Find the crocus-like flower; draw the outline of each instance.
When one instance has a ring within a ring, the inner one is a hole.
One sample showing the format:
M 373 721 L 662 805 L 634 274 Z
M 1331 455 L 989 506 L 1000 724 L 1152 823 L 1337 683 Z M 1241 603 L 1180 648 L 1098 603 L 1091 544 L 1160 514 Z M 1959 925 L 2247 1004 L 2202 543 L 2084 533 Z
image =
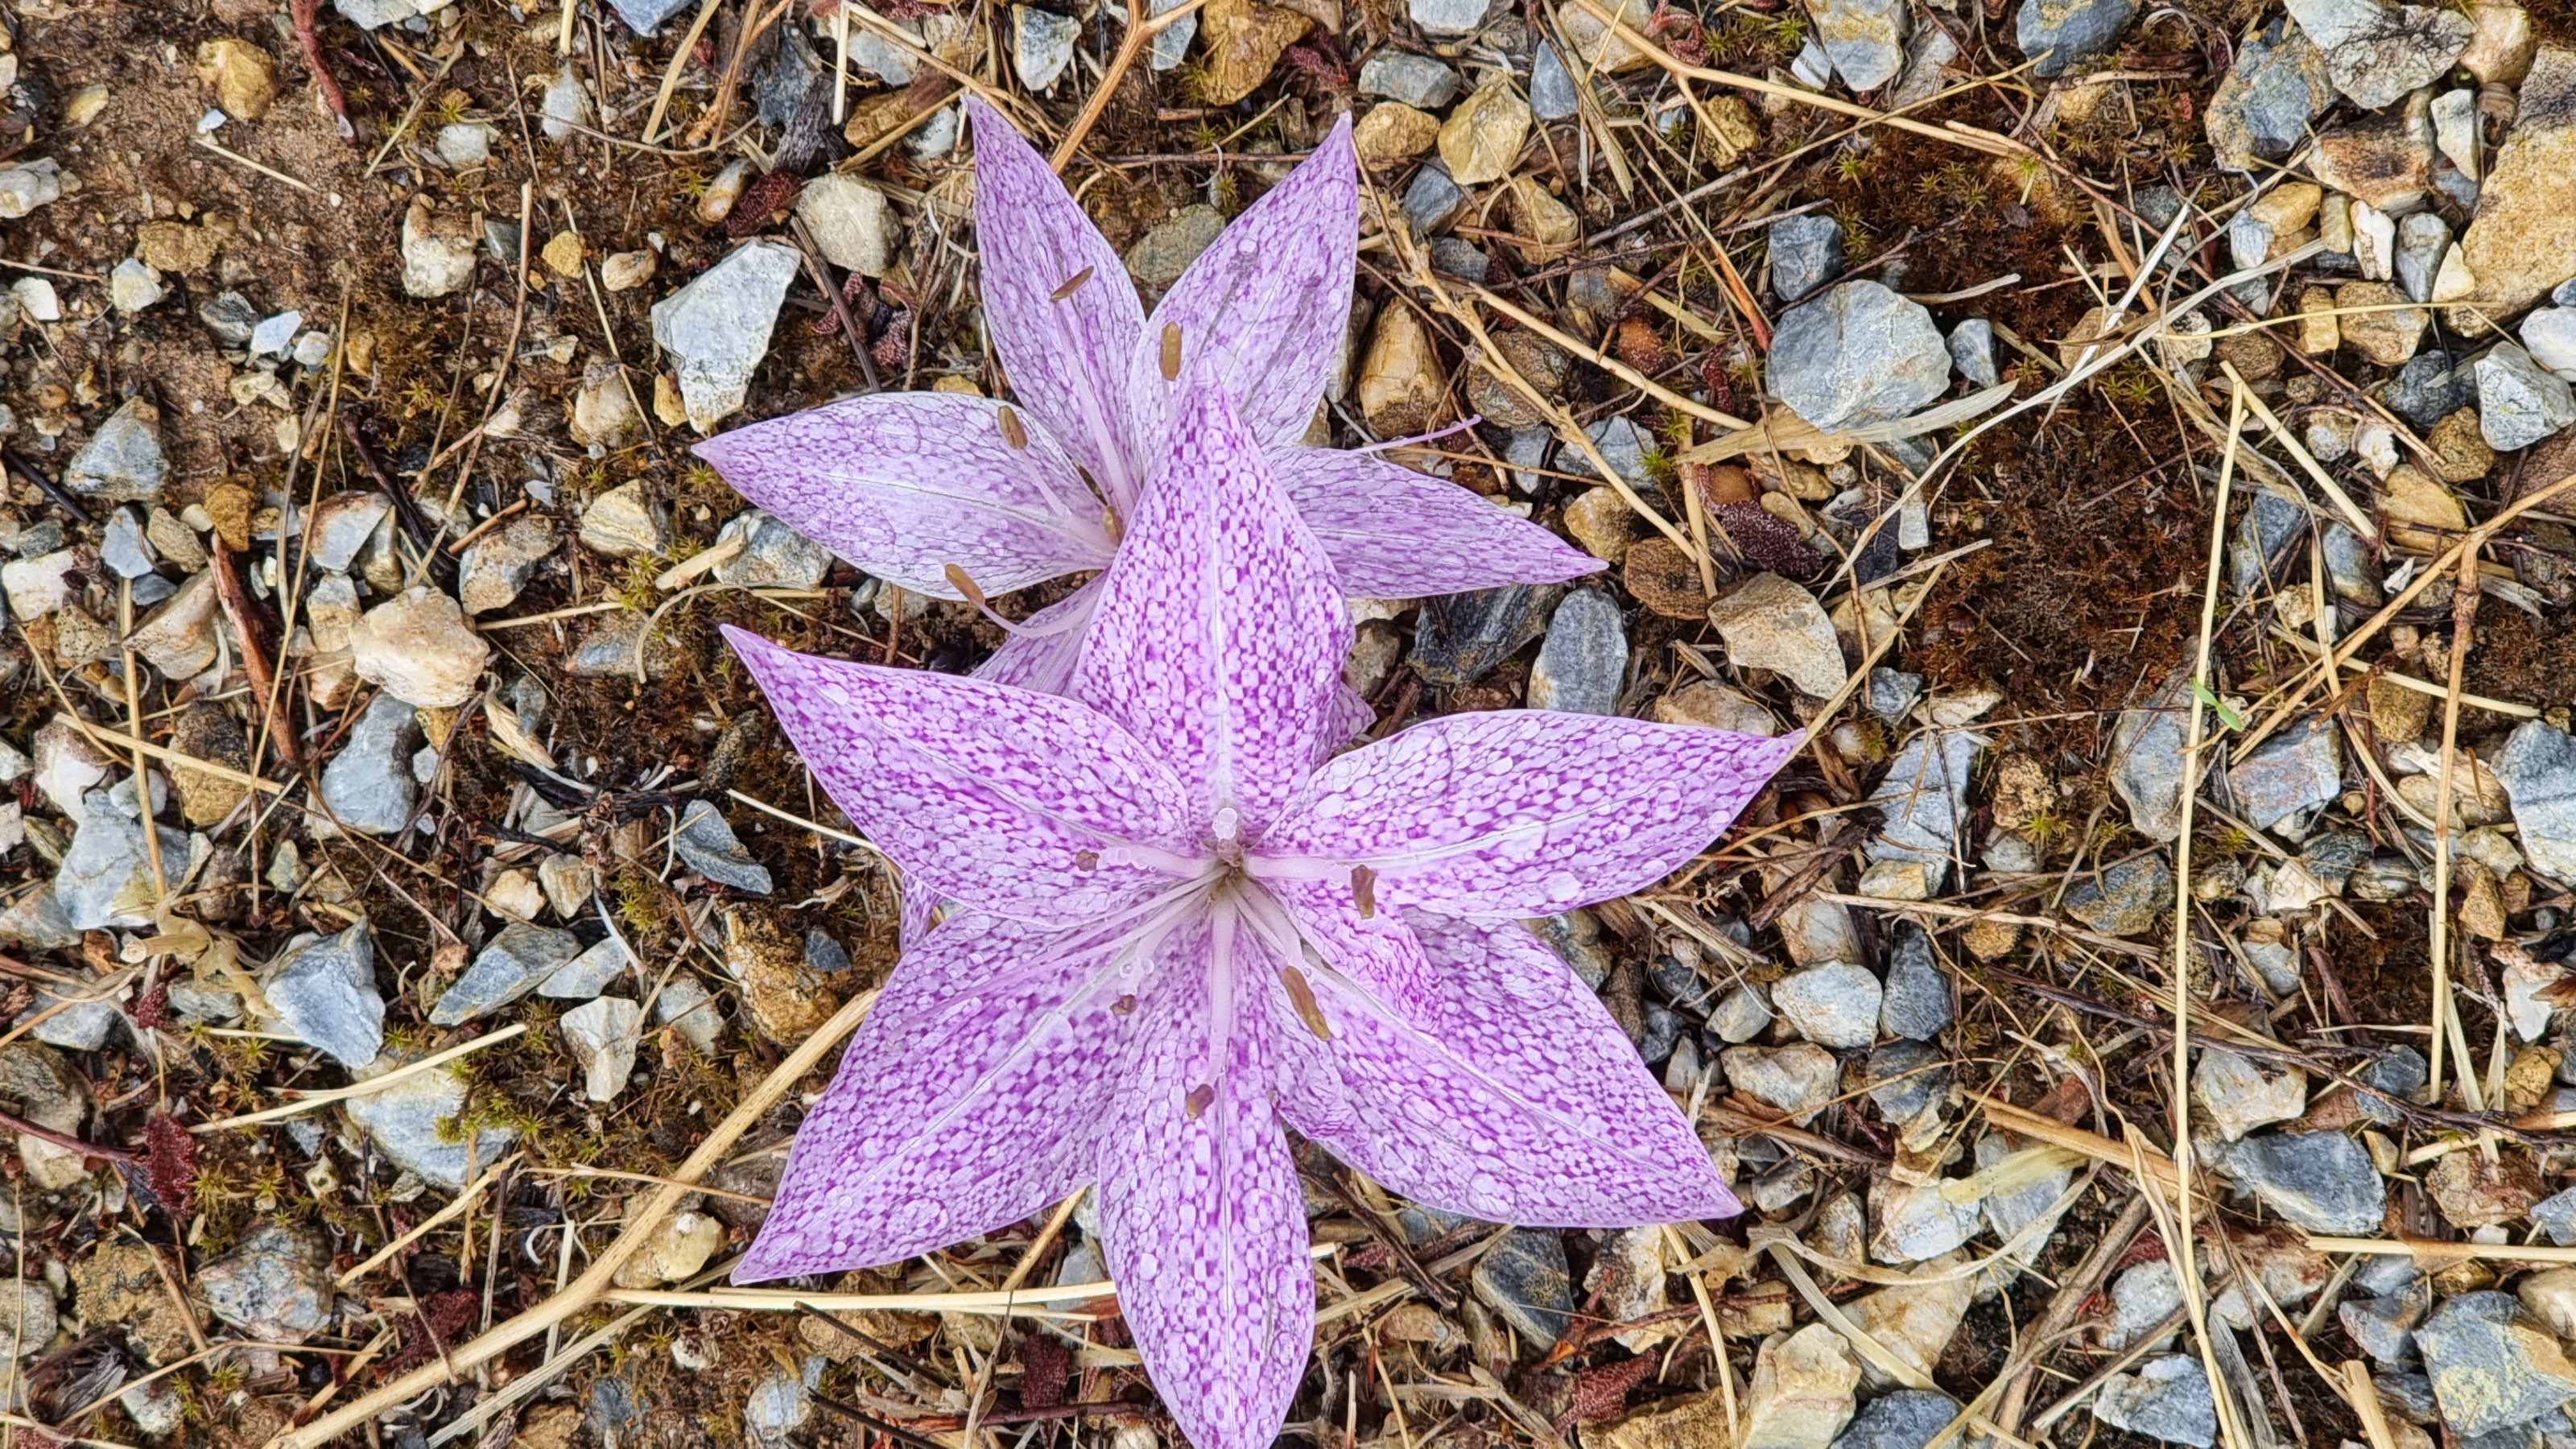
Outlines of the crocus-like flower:
M 1405 1196 L 1474 1217 L 1525 1224 L 1616 1226 L 1716 1217 L 1738 1209 L 1695 1134 L 1595 996 L 1519 922 L 1651 885 L 1707 845 L 1791 752 L 1796 741 L 1590 715 L 1511 711 L 1440 717 L 1336 757 L 1335 686 L 1351 633 L 1329 556 L 1220 386 L 1185 393 L 1160 466 L 1105 577 L 1069 698 L 980 680 L 813 658 L 728 630 L 811 770 L 868 838 L 956 907 L 903 957 L 797 1137 L 773 1209 L 736 1276 L 751 1281 L 889 1263 L 1009 1225 L 1096 1181 L 1103 1247 L 1125 1318 L 1168 1407 L 1198 1449 L 1259 1449 L 1271 1442 L 1300 1380 L 1314 1317 L 1304 1212 L 1286 1127 Z
M 1163 450 L 1172 402 L 1186 377 L 1219 384 L 1331 562 L 1343 594 L 1408 598 L 1579 576 L 1602 564 L 1459 486 L 1365 454 L 1299 446 L 1344 340 L 1356 260 L 1358 182 L 1347 117 L 1306 162 L 1244 212 L 1195 260 L 1147 318 L 1121 261 L 1048 166 L 1003 118 L 971 98 L 985 324 L 1017 404 L 943 392 L 879 393 L 732 430 L 696 447 L 740 493 L 871 574 L 937 598 L 1000 593 L 1111 563 Z M 984 677 L 1060 693 L 1069 684 L 1100 589 L 1096 581 L 1027 620 L 977 673 Z

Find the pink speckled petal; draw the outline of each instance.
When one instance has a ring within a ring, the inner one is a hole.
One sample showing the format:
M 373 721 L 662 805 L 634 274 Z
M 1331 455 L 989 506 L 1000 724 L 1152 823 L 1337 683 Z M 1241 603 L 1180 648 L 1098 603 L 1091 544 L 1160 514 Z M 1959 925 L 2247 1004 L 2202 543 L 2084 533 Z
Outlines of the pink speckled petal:
M 1147 743 L 1181 776 L 1204 821 L 1230 806 L 1243 839 L 1251 837 L 1307 775 L 1341 712 L 1335 701 L 1353 631 L 1325 556 L 1281 494 L 1220 391 L 1201 386 L 1185 402 L 1169 453 L 1108 570 L 1073 692 Z
M 1024 623 L 1028 632 L 1010 637 L 973 671 L 974 677 L 1048 694 L 1068 694 L 1090 627 L 1090 620 L 1102 592 L 1100 579 L 1094 577 L 1065 598 L 1034 612 Z
M 925 889 L 1012 920 L 1073 924 L 1112 912 L 1173 883 L 1170 850 L 1183 844 L 1183 792 L 1166 764 L 1097 713 L 1072 700 L 928 672 L 890 669 L 794 653 L 730 626 L 723 633 L 751 670 L 810 770 L 848 817 Z
M 1092 931 L 1037 927 L 969 914 L 944 924 L 908 951 L 847 1046 L 832 1085 L 801 1123 L 767 1222 L 732 1277 L 744 1282 L 886 1264 L 989 1232 L 1059 1202 L 1092 1178 L 1095 1133 L 1114 1089 L 1130 1018 L 1116 1014 L 1115 962 Z
M 1799 735 L 1767 738 L 1700 727 L 1541 711 L 1498 711 L 1430 720 L 1327 762 L 1261 841 L 1250 865 L 1255 874 L 1347 880 L 1351 866 L 1365 864 L 1375 872 L 1379 910 L 1414 908 L 1484 918 L 1542 916 L 1634 892 L 1664 877 L 1716 838 L 1796 749 Z
M 1014 391 L 1126 512 L 1141 485 L 1150 451 L 1131 438 L 1124 374 L 1142 331 L 1144 312 L 1125 267 L 1046 162 L 1004 118 L 977 99 L 968 97 L 976 166 L 975 223 L 981 255 L 981 296 L 991 338 Z M 1090 275 L 1060 300 L 1053 295 L 1088 269 Z
M 956 394 L 913 391 L 860 397 L 738 428 L 698 443 L 695 448 L 741 494 L 867 572 L 937 598 L 961 598 L 944 573 L 956 564 L 985 592 L 997 595 L 1070 572 L 1104 567 L 1114 548 L 1101 521 L 1102 508 L 1053 437 L 1032 417 L 1015 419 L 1025 446 L 1014 447 L 1000 417 L 1004 403 Z
M 1740 1210 L 1689 1125 L 1601 1003 L 1554 953 L 1516 922 L 1483 925 L 1414 913 L 1393 928 L 1415 947 L 1401 992 L 1382 989 L 1379 962 L 1325 955 L 1307 971 L 1327 1040 L 1292 1018 L 1273 1027 L 1296 1085 L 1282 1095 L 1281 1110 L 1295 1129 L 1402 1196 L 1477 1218 L 1531 1226 L 1614 1227 L 1728 1216 Z
M 1556 582 L 1599 571 L 1604 563 L 1565 544 L 1550 532 L 1449 481 L 1421 474 L 1369 454 L 1290 446 L 1270 454 L 1280 485 L 1329 554 L 1345 594 L 1371 598 L 1418 598 L 1525 583 Z
M 1272 1100 L 1272 1053 L 1265 995 L 1276 995 L 1276 969 L 1222 908 L 1185 939 L 1177 935 L 1139 1015 L 1131 1076 L 1098 1152 L 1103 1247 L 1124 1316 L 1155 1386 L 1194 1449 L 1269 1449 L 1296 1393 L 1311 1344 L 1314 1293 L 1298 1178 Z
M 1319 765 L 1334 752 L 1350 744 L 1376 724 L 1376 712 L 1368 701 L 1345 685 L 1335 688 L 1330 721 L 1320 741 L 1321 748 L 1314 762 Z
M 1232 222 L 1163 297 L 1144 326 L 1126 373 L 1138 439 L 1158 438 L 1173 400 L 1191 381 L 1212 381 L 1224 389 L 1252 437 L 1263 446 L 1285 445 L 1302 436 L 1317 407 L 1347 327 L 1358 241 L 1358 182 L 1347 113 L 1310 157 Z M 1167 380 L 1161 368 L 1165 326 L 1180 328 L 1181 380 Z

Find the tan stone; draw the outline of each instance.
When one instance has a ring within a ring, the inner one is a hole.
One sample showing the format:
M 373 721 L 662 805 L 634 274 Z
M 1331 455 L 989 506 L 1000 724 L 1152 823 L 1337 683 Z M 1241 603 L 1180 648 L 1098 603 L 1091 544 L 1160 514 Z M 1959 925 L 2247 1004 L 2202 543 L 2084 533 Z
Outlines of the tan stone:
M 2456 862 L 2456 879 L 2462 894 L 2458 917 L 2464 929 L 2474 936 L 2491 941 L 2503 939 L 2509 928 L 2500 885 L 2493 873 L 2471 859 Z
M 2017 752 L 2006 755 L 1997 768 L 1991 806 L 1992 825 L 2003 830 L 2021 830 L 2044 816 L 2054 814 L 2059 802 L 2059 787 L 2047 767 L 2032 755 Z
M 565 230 L 558 233 L 547 242 L 540 252 L 541 259 L 550 270 L 563 277 L 575 277 L 581 274 L 584 249 L 580 236 L 573 231 Z
M 1896 1358 L 1928 1377 L 1960 1326 L 1978 1285 L 1975 1275 L 1953 1276 L 1964 1258 L 1956 1251 L 1931 1260 L 1915 1271 L 1916 1283 L 1882 1288 L 1848 1305 L 1845 1310 L 1863 1331 L 1889 1349 Z M 1888 1377 L 1864 1361 L 1864 1373 L 1873 1385 L 1885 1382 Z
M 1456 106 L 1438 137 L 1439 152 L 1454 181 L 1462 187 L 1486 184 L 1509 174 L 1526 140 L 1533 113 L 1508 78 L 1495 78 Z
M 829 1017 L 840 1003 L 824 978 L 807 967 L 801 934 L 789 930 L 768 916 L 743 909 L 726 913 L 725 965 L 740 987 L 753 1024 L 763 1036 L 785 1047 L 800 1043 Z
M 1539 266 L 1563 257 L 1580 237 L 1580 226 L 1574 211 L 1533 178 L 1526 175 L 1515 178 L 1505 190 L 1505 198 L 1514 233 L 1534 244 L 1515 245 L 1515 250 L 1526 263 Z
M 195 70 L 213 94 L 216 105 L 228 115 L 243 121 L 256 121 L 265 116 L 276 95 L 276 67 L 270 56 L 259 47 L 238 39 L 227 37 L 200 43 L 195 54 Z
M 1582 5 L 1561 12 L 1559 22 L 1568 48 L 1565 60 L 1569 67 L 1583 66 L 1593 70 L 1621 73 L 1654 64 L 1653 58 L 1635 48 L 1597 14 Z M 1650 0 L 1613 0 L 1600 6 L 1602 12 L 1613 14 L 1629 29 L 1643 35 L 1654 11 Z
M 2466 483 L 2485 478 L 2496 464 L 2496 454 L 2480 433 L 2478 414 L 2474 407 L 2464 407 L 2440 420 L 2426 435 L 2426 446 L 2434 456 L 2435 475 L 2446 483 Z
M 1532 331 L 1514 329 L 1492 333 L 1493 347 L 1503 365 L 1547 401 L 1560 397 L 1571 370 L 1572 360 L 1569 354 Z M 1463 378 L 1467 405 L 1494 426 L 1516 429 L 1535 427 L 1547 421 L 1548 412 L 1488 368 L 1481 355 L 1471 355 Z
M 2408 300 L 2391 285 L 2378 282 L 2356 281 L 2344 284 L 2335 293 L 2336 305 L 2346 311 L 2340 322 L 2343 340 L 2368 361 L 2388 367 L 2400 366 L 2415 354 L 2430 318 L 2426 308 L 2411 305 L 2383 311 L 2356 311 L 2351 309 L 2390 307 Z
M 2399 464 L 2382 484 L 2379 511 L 2393 522 L 2456 532 L 2465 531 L 2468 525 L 2465 510 L 2455 495 L 2446 487 L 2409 464 Z
M 1614 488 L 1591 488 L 1566 505 L 1563 512 L 1565 526 L 1585 551 L 1614 566 L 1624 559 L 1633 537 L 1636 515 Z
M 2330 356 L 2342 344 L 2339 318 L 2331 312 L 2336 300 L 2333 291 L 2324 287 L 2309 287 L 2300 295 L 2299 310 L 2302 315 L 2300 348 L 2309 356 Z
M 252 519 L 257 501 L 249 489 L 231 481 L 217 485 L 206 494 L 203 505 L 213 524 L 214 531 L 235 553 L 248 550 L 252 536 Z
M 1660 1401 L 1650 1406 L 1585 1429 L 1584 1440 L 1603 1449 L 1703 1449 L 1732 1442 L 1725 1396 L 1719 1389 Z
M 1780 726 L 1767 707 L 1730 686 L 1714 681 L 1699 681 L 1655 701 L 1652 712 L 1655 719 L 1661 722 L 1699 725 L 1767 737 L 1779 734 Z
M 165 220 L 145 223 L 136 230 L 136 253 L 151 267 L 164 272 L 200 273 L 212 266 L 221 245 L 230 236 L 230 224 L 193 225 L 182 222 Z
M 1629 546 L 1624 559 L 1623 580 L 1629 590 L 1649 611 L 1664 617 L 1690 619 L 1703 617 L 1710 605 L 1710 595 L 1704 591 L 1697 565 L 1682 549 L 1663 537 L 1640 538 Z
M 1366 164 L 1381 165 L 1419 155 L 1437 142 L 1442 124 L 1438 118 L 1408 105 L 1392 100 L 1379 102 L 1354 126 L 1353 143 L 1359 157 Z
M 2425 1188 L 2450 1223 L 2463 1229 L 2520 1222 L 2546 1191 L 2528 1154 L 2507 1147 L 2491 1163 L 2480 1150 L 2456 1151 L 2442 1156 L 2425 1175 Z
M 2576 50 L 2550 47 L 2539 50 L 2520 93 L 2519 119 L 2492 161 L 2473 220 L 2461 239 L 2465 263 L 2476 279 L 2478 305 L 2496 319 L 2519 313 L 2576 270 Z
M 2317 134 L 2309 170 L 2324 185 L 2393 215 L 2416 208 L 2430 183 L 2436 149 L 2429 117 L 2429 101 L 2419 93 L 2397 114 L 2341 127 Z
M 2373 729 L 2383 747 L 2415 740 L 2424 732 L 2433 702 L 2432 697 L 2383 677 L 2373 677 L 2367 686 L 2366 698 Z
M 1283 51 L 1313 27 L 1313 20 L 1293 10 L 1255 0 L 1211 0 L 1202 10 L 1200 31 L 1205 57 L 1200 87 L 1201 99 L 1209 105 L 1231 105 L 1261 85 L 1270 75 Z
M 2277 236 L 2285 236 L 2306 227 L 2316 216 L 2324 194 L 2323 188 L 2311 182 L 2298 181 L 2282 183 L 2246 207 L 2249 214 L 2266 225 Z
M 2473 3 L 2468 10 L 2475 30 L 2468 46 L 2457 61 L 2484 84 L 2519 85 L 2530 70 L 2535 54 L 2535 40 L 2530 13 L 2519 5 L 2508 3 Z
M 219 706 L 201 702 L 185 709 L 174 727 L 172 746 L 182 754 L 246 773 L 252 768 L 248 740 L 241 724 Z M 247 788 L 231 779 L 174 764 L 170 775 L 185 817 L 192 826 L 211 826 L 220 822 L 247 797 Z
M 1972 955 L 1983 961 L 1999 960 L 2008 955 L 2018 944 L 2022 929 L 2018 923 L 2004 921 L 1988 917 L 1975 920 L 1964 934 L 1965 944 Z
M 1824 1323 L 1814 1323 L 1786 1337 L 1765 1342 L 1759 1350 L 1745 1405 L 1747 1423 L 1738 1449 L 1826 1449 L 1852 1416 L 1860 1369 L 1842 1336 Z
M 1411 307 L 1392 303 L 1380 311 L 1362 367 L 1357 390 L 1363 417 L 1382 437 L 1406 436 L 1427 431 L 1446 400 L 1446 377 L 1427 326 Z

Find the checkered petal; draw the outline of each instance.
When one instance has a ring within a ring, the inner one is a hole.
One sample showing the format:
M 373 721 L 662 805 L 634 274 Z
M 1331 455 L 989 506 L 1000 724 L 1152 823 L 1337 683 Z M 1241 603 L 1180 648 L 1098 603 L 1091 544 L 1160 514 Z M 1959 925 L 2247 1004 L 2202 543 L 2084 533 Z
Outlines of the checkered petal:
M 1463 487 L 1363 453 L 1290 446 L 1273 452 L 1270 459 L 1282 486 L 1329 555 L 1345 594 L 1374 598 L 1419 598 L 1526 583 L 1556 582 L 1598 571 L 1606 565 Z

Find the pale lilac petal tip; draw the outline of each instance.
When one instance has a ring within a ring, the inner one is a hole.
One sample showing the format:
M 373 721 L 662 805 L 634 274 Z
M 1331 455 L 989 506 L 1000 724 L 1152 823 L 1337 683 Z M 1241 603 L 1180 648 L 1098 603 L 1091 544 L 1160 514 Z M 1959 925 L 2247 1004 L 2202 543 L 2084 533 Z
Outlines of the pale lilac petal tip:
M 1099 1155 L 1101 1239 L 1123 1314 L 1163 1401 L 1194 1449 L 1269 1449 L 1300 1384 L 1311 1343 L 1314 1307 L 1305 1218 L 1297 1174 L 1268 1090 L 1273 1067 L 1265 1016 L 1256 1008 L 1219 1008 L 1206 983 L 1227 964 L 1209 959 L 1222 942 L 1245 944 L 1221 922 L 1179 946 L 1164 985 L 1141 1010 L 1131 1076 Z M 1249 980 L 1273 975 L 1253 966 Z
M 945 571 L 960 566 L 985 593 L 1001 594 L 1069 572 L 1104 567 L 1113 549 L 1096 501 L 1069 457 L 1043 425 L 991 400 L 946 393 L 918 392 L 863 396 L 732 430 L 696 444 L 695 450 L 741 494 L 868 573 L 935 597 L 959 598 Z
M 1224 388 L 1253 439 L 1269 448 L 1299 439 L 1314 414 L 1346 331 L 1355 272 L 1359 217 L 1357 168 L 1346 117 L 1307 160 L 1233 221 L 1160 300 L 1126 369 L 1139 438 L 1157 437 L 1178 388 L 1193 379 L 1212 380 Z M 1165 378 L 1166 327 L 1178 328 L 1180 381 Z
M 1152 740 L 1209 813 L 1231 806 L 1248 839 L 1304 779 L 1342 714 L 1336 703 L 1352 630 L 1328 560 L 1278 488 L 1220 390 L 1194 388 L 1171 438 L 1166 458 L 1107 573 L 1073 691 L 1142 740 Z
M 1255 873 L 1308 874 L 1365 863 L 1375 872 L 1380 905 L 1483 918 L 1544 916 L 1634 892 L 1662 878 L 1716 839 L 1796 749 L 1799 736 L 1770 738 L 1689 726 L 1522 709 L 1433 719 L 1334 759 L 1319 770 L 1259 847 Z
M 1109 913 L 1171 883 L 1171 876 L 1116 849 L 1132 842 L 1168 849 L 1184 844 L 1184 792 L 1168 766 L 1110 721 L 1073 700 L 924 671 L 890 669 L 793 653 L 739 628 L 722 633 L 748 666 L 809 769 L 862 832 L 924 887 L 974 908 L 1014 919 L 1064 922 Z
M 1419 598 L 1527 583 L 1553 583 L 1596 572 L 1607 565 L 1461 486 L 1367 454 L 1293 446 L 1270 455 L 1279 481 L 1332 559 L 1343 591 L 1358 598 Z
M 891 1263 L 1000 1228 L 1064 1199 L 1093 1177 L 1096 1129 L 1114 1089 L 1126 1019 L 1114 1012 L 1108 959 L 1082 933 L 971 917 L 951 921 L 911 947 L 847 1046 L 832 1085 L 800 1125 L 770 1213 L 733 1279 L 748 1282 Z
M 1395 1192 L 1448 1211 L 1519 1225 L 1614 1227 L 1723 1217 L 1740 1210 L 1693 1131 L 1603 1005 L 1553 952 L 1517 923 L 1478 924 L 1414 913 L 1390 930 L 1419 945 L 1401 992 L 1382 989 L 1373 963 L 1346 958 L 1329 963 L 1309 986 L 1328 1037 L 1289 1021 L 1276 1027 L 1298 1086 L 1281 1103 L 1292 1126 Z
M 992 339 L 1015 393 L 1125 511 L 1142 484 L 1142 454 L 1132 436 L 1124 389 L 1125 372 L 1143 329 L 1143 309 L 1122 262 L 1046 162 L 1001 115 L 970 96 L 976 171 L 975 221 L 981 253 L 981 296 Z

